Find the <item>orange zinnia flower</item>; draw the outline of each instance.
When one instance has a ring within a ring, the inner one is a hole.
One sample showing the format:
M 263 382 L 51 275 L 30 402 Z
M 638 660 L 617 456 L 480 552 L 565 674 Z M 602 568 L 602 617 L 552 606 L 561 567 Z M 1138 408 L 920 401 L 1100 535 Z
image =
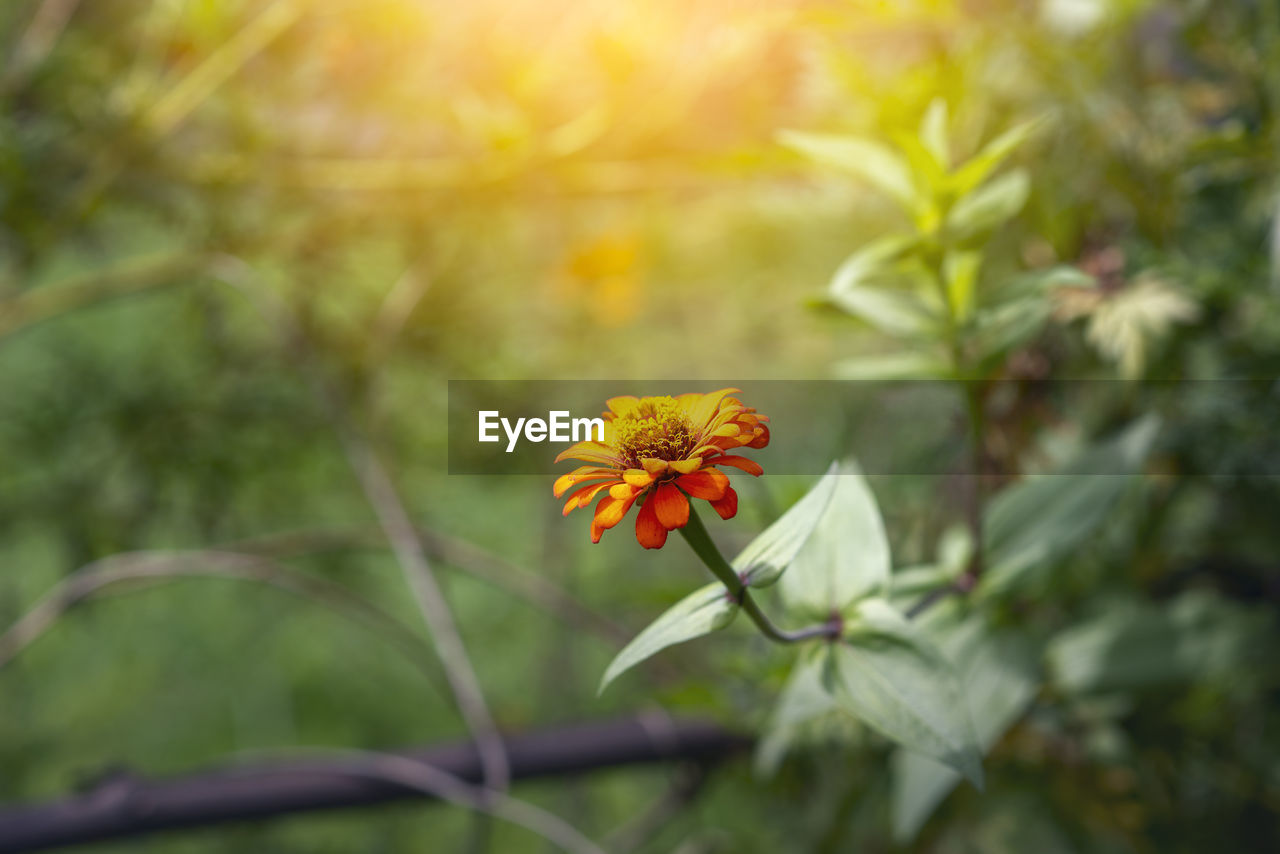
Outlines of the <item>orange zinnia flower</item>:
M 603 490 L 609 493 L 597 503 L 591 526 L 591 542 L 598 543 L 604 530 L 618 525 L 635 502 L 642 501 L 636 522 L 636 540 L 647 549 L 663 547 L 670 531 L 687 525 L 690 511 L 688 497 L 706 499 L 724 520 L 736 515 L 738 499 L 725 474 L 716 466 L 731 466 L 759 477 L 764 471 L 754 460 L 726 453 L 741 447 L 764 448 L 769 441 L 768 419 L 729 395 L 739 390 L 730 388 L 707 394 L 694 393 L 660 397 L 622 396 L 608 399 L 603 441 L 578 442 L 563 452 L 555 460 L 578 459 L 590 464 L 558 477 L 553 488 L 557 498 L 575 486 L 564 506 L 564 515 L 591 502 Z

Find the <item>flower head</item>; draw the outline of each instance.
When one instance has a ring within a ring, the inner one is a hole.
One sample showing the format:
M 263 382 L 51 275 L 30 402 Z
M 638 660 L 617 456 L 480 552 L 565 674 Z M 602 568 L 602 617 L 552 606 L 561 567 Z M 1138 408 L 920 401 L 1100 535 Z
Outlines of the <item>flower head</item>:
M 619 524 L 634 503 L 641 502 L 636 521 L 636 540 L 647 549 L 663 547 L 669 531 L 685 526 L 690 515 L 689 498 L 706 499 L 724 520 L 735 516 L 738 496 L 717 466 L 731 466 L 759 477 L 764 470 L 751 459 L 727 453 L 738 448 L 763 448 L 769 443 L 768 419 L 729 395 L 739 390 L 730 388 L 706 394 L 653 397 L 622 396 L 608 399 L 603 440 L 580 442 L 563 451 L 555 460 L 574 459 L 589 463 L 559 477 L 553 486 L 556 498 L 572 490 L 564 506 L 564 515 L 591 502 L 601 493 L 607 493 L 597 502 L 591 526 L 591 542 L 598 542 L 604 530 Z

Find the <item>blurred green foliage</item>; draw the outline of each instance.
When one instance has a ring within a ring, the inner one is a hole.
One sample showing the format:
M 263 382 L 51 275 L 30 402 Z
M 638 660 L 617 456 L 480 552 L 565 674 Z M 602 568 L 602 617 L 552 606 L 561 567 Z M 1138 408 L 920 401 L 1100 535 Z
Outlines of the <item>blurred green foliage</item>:
M 648 555 L 624 535 L 590 546 L 583 519 L 561 520 L 549 479 L 447 476 L 444 385 L 449 378 L 679 380 L 819 378 L 897 347 L 863 321 L 806 310 L 850 253 L 905 229 L 930 227 L 927 205 L 912 219 L 862 177 L 817 166 L 783 144 L 788 129 L 813 139 L 858 138 L 907 159 L 941 151 L 961 165 L 1010 128 L 1037 124 L 996 175 L 1022 175 L 1006 225 L 983 229 L 984 281 L 1020 283 L 1061 265 L 1087 273 L 1091 288 L 1053 281 L 1053 310 L 981 360 L 982 377 L 1020 390 L 987 406 L 987 458 L 1005 543 L 1037 546 L 1033 571 L 980 605 L 1001 643 L 970 657 L 969 602 L 952 599 L 927 615 L 944 653 L 964 659 L 966 678 L 1018 684 L 993 693 L 985 794 L 961 786 L 913 819 L 899 789 L 909 758 L 847 718 L 813 725 L 768 781 L 740 762 L 725 767 L 643 850 L 890 851 L 913 823 L 913 849 L 944 852 L 1272 850 L 1280 834 L 1277 638 L 1280 318 L 1273 253 L 1280 140 L 1280 9 L 1265 0 L 929 0 L 471 3 L 152 0 L 23 0 L 0 6 L 0 615 L 6 627 L 77 567 L 126 550 L 228 548 L 270 554 L 370 599 L 415 628 L 421 620 L 341 450 L 319 383 L 386 460 L 414 518 L 426 531 L 482 546 L 491 571 L 478 574 L 472 551 L 432 551 L 495 717 L 509 730 L 643 709 L 706 715 L 750 729 L 765 726 L 790 662 L 741 626 L 643 666 L 597 700 L 599 674 L 628 637 L 706 577 L 682 542 Z M 302 599 L 239 582 L 189 579 L 119 591 L 73 610 L 0 672 L 0 798 L 52 797 L 122 764 L 148 775 L 196 769 L 238 752 L 303 745 L 394 747 L 464 736 L 450 697 L 393 647 Z M 473 825 L 459 810 L 406 806 L 105 845 L 179 852 L 406 850 L 462 847 Z M 871 477 L 899 580 L 951 578 L 963 500 L 949 478 Z M 518 793 L 602 839 L 664 790 L 669 771 L 650 768 L 519 787 Z M 1161 422 L 1141 482 L 1046 508 L 1037 478 L 1150 412 Z M 810 486 L 803 478 L 742 483 L 743 511 L 712 533 L 733 554 Z M 1021 384 L 1040 378 L 1107 378 L 1131 376 L 1071 410 Z M 618 625 L 612 632 L 530 594 L 530 575 Z M 546 843 L 499 823 L 492 851 L 540 850 Z M 1053 511 L 1079 536 L 1056 543 Z

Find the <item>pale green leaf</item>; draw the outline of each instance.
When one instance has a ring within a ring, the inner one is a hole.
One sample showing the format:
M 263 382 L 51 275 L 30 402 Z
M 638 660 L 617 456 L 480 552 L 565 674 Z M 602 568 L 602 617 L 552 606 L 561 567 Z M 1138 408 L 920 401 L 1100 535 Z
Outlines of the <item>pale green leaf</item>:
M 725 627 L 732 621 L 739 608 L 731 599 L 723 584 L 714 582 L 690 594 L 659 617 L 630 642 L 614 659 L 606 670 L 599 688 L 600 693 L 619 675 L 667 647 L 700 637 Z
M 832 497 L 815 530 L 780 581 L 780 592 L 789 609 L 804 617 L 825 621 L 833 612 L 839 613 L 859 598 L 884 591 L 888 584 L 890 564 L 889 547 L 879 509 L 865 479 L 855 464 L 846 461 L 840 467 Z
M 1045 296 L 1057 288 L 1068 287 L 1087 288 L 1096 286 L 1096 278 L 1076 268 L 1066 265 L 1059 265 L 1021 273 L 1004 278 L 993 290 L 994 301 L 1008 301 L 1031 296 Z
M 1132 484 L 1137 471 L 1153 445 L 1159 426 L 1159 419 L 1149 415 L 1131 424 L 1123 433 L 1084 452 L 1060 473 L 1033 477 L 1000 492 L 990 501 L 983 526 L 987 565 L 982 578 L 983 593 L 999 592 L 1018 582 L 1029 570 L 1050 565 L 1080 545 L 1107 520 L 1115 503 Z
M 1034 658 L 1025 639 L 1011 634 L 992 635 L 984 619 L 975 615 L 963 620 L 947 619 L 926 629 L 937 641 L 940 649 L 963 679 L 966 701 L 981 749 L 985 754 L 1025 712 L 1036 693 L 1038 681 Z M 892 824 L 895 838 L 901 843 L 909 842 L 936 808 L 962 778 L 954 769 L 918 754 L 898 749 L 891 760 L 892 780 Z
M 982 786 L 981 753 L 959 680 L 949 662 L 913 625 L 881 599 L 867 599 L 859 603 L 857 612 L 847 624 L 846 641 L 829 647 L 830 655 L 823 677 L 826 688 L 843 707 L 877 731 L 907 749 L 934 758 L 962 773 L 978 787 Z
M 973 337 L 978 350 L 983 358 L 991 358 L 1002 355 L 1025 344 L 1042 331 L 1052 315 L 1052 305 L 1047 298 L 1034 296 L 1003 303 L 992 308 L 981 311 L 975 316 Z
M 1026 202 L 1030 191 L 1029 175 L 1023 170 L 1015 170 L 999 177 L 971 193 L 961 197 L 947 214 L 946 225 L 953 239 L 961 240 L 995 229 L 1017 214 Z
M 1244 663 L 1248 650 L 1258 647 L 1260 625 L 1249 619 L 1250 615 L 1205 591 L 1190 591 L 1171 603 L 1158 606 L 1136 601 L 1122 600 L 1108 603 L 1106 610 L 1089 620 L 1065 631 L 1052 640 L 1046 656 L 1054 683 L 1063 691 L 1075 695 L 1128 690 L 1207 679 L 1216 676 L 1235 678 Z
M 930 153 L 942 171 L 950 169 L 950 159 L 948 137 L 948 112 L 946 102 L 940 97 L 931 102 L 922 119 L 920 130 L 920 141 L 924 148 Z
M 978 251 L 953 251 L 946 254 L 943 261 L 943 272 L 949 301 L 956 320 L 963 322 L 968 319 L 974 308 L 976 286 L 983 259 L 983 253 Z
M 779 133 L 779 141 L 784 145 L 822 164 L 836 167 L 861 178 L 901 205 L 909 213 L 919 205 L 910 168 L 906 162 L 892 150 L 878 143 L 853 136 L 811 133 L 787 130 Z
M 977 154 L 955 170 L 950 177 L 949 188 L 957 197 L 967 195 L 985 181 L 1005 160 L 1008 156 L 1025 142 L 1041 126 L 1041 121 L 1037 119 L 1019 125 L 1003 133 L 989 143 Z
M 831 499 L 837 480 L 837 464 L 833 462 L 824 477 L 803 497 L 745 548 L 733 561 L 732 566 L 748 587 L 765 587 L 775 582 L 792 562 L 812 533 Z
M 951 377 L 952 371 L 949 362 L 941 357 L 919 352 L 904 352 L 861 356 L 839 361 L 832 366 L 833 377 L 853 381 L 874 381 L 920 379 L 939 379 Z
M 833 277 L 828 289 L 832 293 L 838 293 L 849 287 L 865 284 L 873 279 L 882 278 L 894 263 L 916 245 L 916 238 L 906 236 L 891 236 L 872 241 L 852 253 L 839 267 Z
M 838 291 L 834 290 L 828 296 L 830 304 L 847 314 L 858 317 L 885 334 L 900 338 L 931 337 L 940 327 L 940 319 L 934 316 L 919 299 L 910 293 L 866 286 L 846 286 Z
M 755 752 L 754 767 L 756 774 L 766 778 L 773 775 L 793 741 L 799 726 L 838 708 L 838 704 L 823 685 L 822 674 L 825 661 L 824 650 L 814 645 L 799 656 L 778 699 L 766 731 Z

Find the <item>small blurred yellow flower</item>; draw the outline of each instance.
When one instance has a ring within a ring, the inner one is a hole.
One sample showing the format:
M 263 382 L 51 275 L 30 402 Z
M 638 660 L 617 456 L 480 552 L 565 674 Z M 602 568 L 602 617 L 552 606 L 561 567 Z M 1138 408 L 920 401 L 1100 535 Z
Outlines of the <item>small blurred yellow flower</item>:
M 637 311 L 641 272 L 640 257 L 640 242 L 633 234 L 620 233 L 603 235 L 575 248 L 563 262 L 563 281 L 566 296 L 585 306 L 593 322 L 601 326 L 616 327 L 625 325 L 633 319 Z
M 769 443 L 768 419 L 729 395 L 739 390 L 730 388 L 706 394 L 653 397 L 620 396 L 606 401 L 604 441 L 579 442 L 561 453 L 556 460 L 577 459 L 590 464 L 558 477 L 552 490 L 557 498 L 576 486 L 564 506 L 564 515 L 591 502 L 599 492 L 608 491 L 596 506 L 591 526 L 591 542 L 598 542 L 604 530 L 618 525 L 635 502 L 642 501 L 636 524 L 636 540 L 647 549 L 663 547 L 669 532 L 689 522 L 689 497 L 707 500 L 723 519 L 733 518 L 737 510 L 737 496 L 724 473 L 715 466 L 731 466 L 759 477 L 764 471 L 754 460 L 726 453 L 742 447 L 761 449 Z

